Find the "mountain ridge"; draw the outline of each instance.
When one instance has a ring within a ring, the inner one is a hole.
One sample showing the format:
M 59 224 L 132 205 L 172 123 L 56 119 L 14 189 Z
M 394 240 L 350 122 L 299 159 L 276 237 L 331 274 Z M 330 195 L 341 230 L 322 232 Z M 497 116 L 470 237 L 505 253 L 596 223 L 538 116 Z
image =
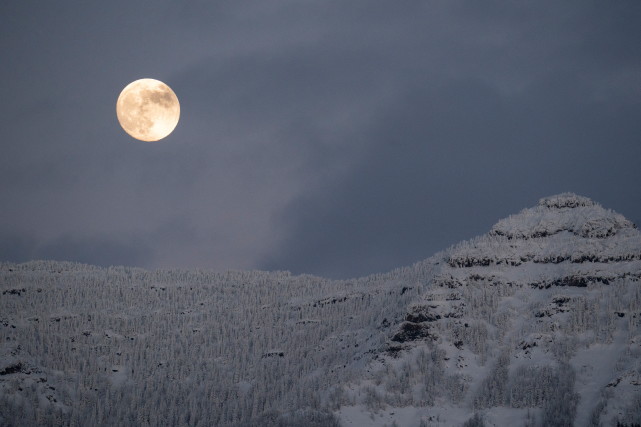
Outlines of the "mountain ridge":
M 447 425 L 603 425 L 640 423 L 641 405 L 641 235 L 632 222 L 585 197 L 566 192 L 541 199 L 537 205 L 498 221 L 486 234 L 467 240 L 405 268 L 349 280 L 332 280 L 306 275 L 294 276 L 287 272 L 220 272 L 184 270 L 147 270 L 125 267 L 103 268 L 66 262 L 36 261 L 22 264 L 0 263 L 0 422 L 17 426 L 29 419 L 44 424 L 73 424 L 81 421 L 109 425 L 157 425 L 167 420 L 174 425 Z

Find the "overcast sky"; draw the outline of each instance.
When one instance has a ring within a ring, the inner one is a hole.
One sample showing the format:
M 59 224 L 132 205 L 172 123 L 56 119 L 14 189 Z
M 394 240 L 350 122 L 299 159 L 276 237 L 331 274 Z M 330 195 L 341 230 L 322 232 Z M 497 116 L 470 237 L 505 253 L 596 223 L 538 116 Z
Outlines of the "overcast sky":
M 421 260 L 459 241 L 487 232 L 498 219 L 536 204 L 541 197 L 567 191 L 585 195 L 639 223 L 641 215 L 641 2 L 637 0 L 497 1 L 340 0 L 312 1 L 156 1 L 50 2 L 20 0 L 0 4 L 0 260 L 54 259 L 150 268 L 277 269 L 341 278 L 386 271 Z M 157 143 L 136 142 L 119 127 L 114 102 L 125 84 L 147 76 L 169 84 L 181 101 L 181 119 L 174 133 Z

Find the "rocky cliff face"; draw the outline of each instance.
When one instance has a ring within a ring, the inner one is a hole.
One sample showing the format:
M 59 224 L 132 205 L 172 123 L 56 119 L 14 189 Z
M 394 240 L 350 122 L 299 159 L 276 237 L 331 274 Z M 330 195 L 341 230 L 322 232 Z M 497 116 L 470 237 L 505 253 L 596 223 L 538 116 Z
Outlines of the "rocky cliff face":
M 632 222 L 584 197 L 566 193 L 540 200 L 539 204 L 498 222 L 487 234 L 459 244 L 448 250 L 436 261 L 438 268 L 426 291 L 409 305 L 404 321 L 397 326 L 385 351 L 371 364 L 367 378 L 348 389 L 355 405 L 341 409 L 341 415 L 346 422 L 358 419 L 364 412 L 377 413 L 381 423 L 390 418 L 391 412 L 404 414 L 406 425 L 459 425 L 476 415 L 490 425 L 600 425 L 633 424 L 641 421 L 641 234 Z

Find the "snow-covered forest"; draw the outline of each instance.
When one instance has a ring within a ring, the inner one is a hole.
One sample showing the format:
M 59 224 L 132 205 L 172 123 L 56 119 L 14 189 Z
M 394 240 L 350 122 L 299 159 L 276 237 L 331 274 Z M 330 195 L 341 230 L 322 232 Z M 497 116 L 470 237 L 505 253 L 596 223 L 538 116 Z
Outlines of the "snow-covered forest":
M 342 282 L 278 272 L 230 272 L 221 274 L 197 271 L 149 271 L 127 268 L 103 269 L 79 264 L 38 261 L 24 264 L 3 264 L 0 268 L 2 288 L 0 316 L 1 359 L 0 372 L 0 425 L 25 425 L 25 419 L 44 425 L 268 425 L 274 423 L 300 425 L 301 419 L 316 420 L 319 425 L 331 424 L 335 420 L 327 409 L 329 403 L 336 405 L 341 383 L 357 374 L 384 344 L 392 326 L 400 321 L 405 306 L 420 293 L 416 283 L 399 283 L 389 275 Z
M 488 234 L 463 242 L 420 263 L 384 274 L 343 281 L 278 272 L 149 271 L 122 267 L 102 268 L 65 262 L 37 261 L 22 264 L 0 263 L 0 425 L 161 425 L 282 426 L 395 425 L 400 426 L 499 425 L 562 426 L 638 425 L 641 421 L 641 234 L 629 220 L 585 198 L 568 193 L 543 199 L 539 205 L 498 222 Z

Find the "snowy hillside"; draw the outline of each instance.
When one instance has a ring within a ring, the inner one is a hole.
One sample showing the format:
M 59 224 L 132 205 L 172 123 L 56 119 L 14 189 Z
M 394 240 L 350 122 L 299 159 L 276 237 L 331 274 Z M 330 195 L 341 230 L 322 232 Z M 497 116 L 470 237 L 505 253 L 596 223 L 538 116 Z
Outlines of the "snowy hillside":
M 222 274 L 194 271 L 148 271 L 126 268 L 100 268 L 79 264 L 37 261 L 23 264 L 1 264 L 0 273 L 0 425 L 281 425 L 337 425 L 329 407 L 337 406 L 341 382 L 356 378 L 386 341 L 392 325 L 399 322 L 408 303 L 420 293 L 415 285 L 384 275 L 352 281 L 332 281 L 310 276 L 295 276 L 282 272 L 231 272 Z M 412 273 L 422 275 L 420 268 Z
M 633 425 L 641 420 L 641 235 L 630 221 L 582 196 L 564 194 L 540 200 L 539 205 L 498 222 L 487 234 L 460 244 L 417 264 L 387 273 L 343 282 L 279 272 L 148 271 L 129 268 L 102 268 L 72 263 L 39 261 L 22 264 L 0 263 L 0 425 L 64 425 L 379 426 L 542 425 Z

